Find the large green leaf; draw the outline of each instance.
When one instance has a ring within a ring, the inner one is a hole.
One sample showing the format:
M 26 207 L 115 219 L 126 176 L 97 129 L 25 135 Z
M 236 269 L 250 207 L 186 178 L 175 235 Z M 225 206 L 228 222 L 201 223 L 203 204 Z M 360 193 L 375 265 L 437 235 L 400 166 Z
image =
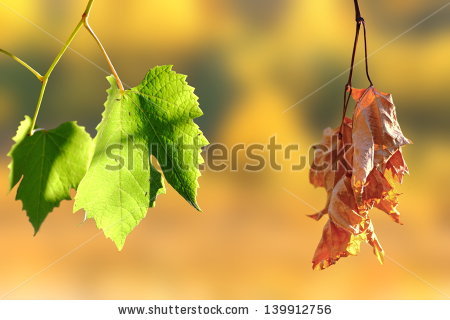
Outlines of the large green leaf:
M 10 188 L 13 188 L 20 180 L 16 198 L 22 200 L 23 206 L 36 233 L 47 216 L 63 200 L 70 200 L 70 189 L 76 189 L 87 170 L 92 150 L 92 140 L 85 130 L 74 122 L 67 122 L 52 130 L 38 130 L 32 136 L 28 134 L 32 121 L 27 115 L 19 126 L 16 136 L 12 139 L 16 142 L 8 154 L 12 159 L 10 166 Z
M 186 76 L 178 74 L 171 70 L 172 66 L 159 66 L 150 70 L 141 84 L 133 89 L 121 92 L 112 77 L 108 77 L 111 86 L 109 90 L 102 121 L 98 126 L 93 159 L 86 175 L 79 186 L 75 201 L 74 211 L 84 209 L 88 218 L 95 219 L 97 226 L 103 230 L 106 236 L 112 239 L 120 250 L 123 246 L 127 236 L 145 216 L 149 207 L 154 205 L 156 196 L 164 191 L 161 173 L 151 165 L 150 156 L 156 158 L 165 178 L 174 189 L 196 208 L 199 209 L 196 199 L 198 184 L 197 180 L 200 175 L 198 167 L 203 161 L 200 155 L 201 150 L 208 142 L 192 119 L 202 115 L 194 90 L 185 82 Z

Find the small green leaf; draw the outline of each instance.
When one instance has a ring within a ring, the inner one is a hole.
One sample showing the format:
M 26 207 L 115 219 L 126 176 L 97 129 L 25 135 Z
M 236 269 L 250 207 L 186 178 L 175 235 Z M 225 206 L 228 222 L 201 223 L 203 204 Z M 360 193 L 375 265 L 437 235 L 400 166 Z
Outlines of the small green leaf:
M 106 237 L 111 238 L 121 251 L 127 236 L 145 216 L 149 207 L 153 207 L 157 195 L 165 192 L 161 173 L 151 165 L 149 156 L 153 155 L 157 160 L 166 180 L 191 204 L 199 210 L 196 200 L 198 184 L 197 180 L 200 175 L 199 166 L 203 161 L 200 149 L 209 143 L 192 119 L 202 115 L 194 89 L 186 83 L 186 76 L 178 74 L 171 70 L 172 66 L 159 66 L 150 70 L 140 85 L 123 93 L 118 89 L 114 78 L 108 77 L 111 86 L 109 90 L 102 121 L 97 128 L 97 135 L 95 139 L 95 152 L 90 166 L 78 189 L 75 199 L 74 211 L 85 209 L 87 217 L 95 219 L 97 226 L 104 231 Z
M 16 142 L 8 154 L 12 159 L 10 166 L 10 186 L 11 190 L 22 178 L 17 191 L 16 200 L 20 199 L 36 234 L 47 215 L 64 200 L 70 200 L 70 189 L 76 189 L 79 183 L 85 174 L 89 163 L 92 149 L 92 140 L 85 130 L 74 122 L 67 122 L 52 130 L 38 130 L 32 136 L 28 135 L 31 125 L 31 120 L 27 115 L 19 126 L 16 136 L 12 139 Z

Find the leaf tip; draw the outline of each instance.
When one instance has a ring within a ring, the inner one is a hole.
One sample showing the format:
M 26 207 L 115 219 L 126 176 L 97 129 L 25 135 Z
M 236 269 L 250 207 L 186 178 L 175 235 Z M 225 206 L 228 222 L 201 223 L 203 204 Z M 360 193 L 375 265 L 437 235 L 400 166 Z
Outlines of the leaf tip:
M 326 214 L 327 214 L 326 210 L 323 210 L 314 214 L 308 214 L 307 217 L 311 218 L 317 221 L 318 221 Z
M 118 242 L 113 240 L 113 242 L 114 242 L 119 253 L 122 252 L 122 251 L 124 247 L 125 241 Z
M 202 213 L 203 211 L 200 207 L 196 201 L 189 201 L 189 202 L 198 212 Z

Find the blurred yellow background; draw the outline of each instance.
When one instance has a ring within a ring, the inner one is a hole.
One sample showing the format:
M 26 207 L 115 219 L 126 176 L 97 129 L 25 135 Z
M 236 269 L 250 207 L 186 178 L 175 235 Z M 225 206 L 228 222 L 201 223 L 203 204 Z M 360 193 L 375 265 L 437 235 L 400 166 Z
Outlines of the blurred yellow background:
M 325 271 L 312 271 L 310 262 L 326 221 L 316 222 L 304 216 L 324 207 L 325 192 L 309 185 L 307 170 L 274 172 L 268 168 L 260 172 L 213 172 L 206 170 L 200 180 L 199 202 L 205 213 L 198 214 L 172 189 L 158 199 L 157 205 L 129 237 L 122 253 L 95 228 L 93 221 L 83 223 L 84 213 L 71 214 L 72 202 L 64 202 L 47 218 L 36 238 L 21 205 L 7 189 L 7 152 L 16 129 L 25 114 L 32 115 L 40 84 L 23 68 L 4 56 L 0 56 L 0 295 L 7 299 L 445 299 L 450 293 L 450 196 L 450 169 L 447 162 L 450 157 L 450 99 L 448 93 L 450 78 L 450 7 L 447 1 L 394 0 L 362 1 L 360 5 L 368 27 L 371 74 L 377 88 L 393 94 L 403 132 L 416 143 L 403 149 L 412 174 L 404 180 L 400 205 L 404 226 L 398 226 L 378 210 L 372 213 L 377 234 L 387 254 L 385 265 L 379 265 L 369 246 L 364 244 L 360 256 L 343 259 Z M 320 140 L 323 127 L 338 125 L 342 106 L 342 91 L 346 80 L 354 34 L 353 2 L 337 0 L 308 1 L 290 0 L 189 0 L 141 1 L 97 0 L 91 14 L 91 24 L 105 45 L 123 81 L 130 86 L 137 85 L 151 66 L 174 63 L 176 72 L 187 74 L 189 83 L 196 88 L 205 115 L 197 121 L 211 142 L 220 142 L 230 146 L 237 143 L 266 143 L 273 134 L 283 144 L 299 144 L 304 150 Z M 76 120 L 92 134 L 101 117 L 107 86 L 104 60 L 90 36 L 83 29 L 52 75 L 38 121 L 40 127 L 53 128 L 65 121 Z M 61 46 L 77 23 L 87 1 L 64 0 L 0 0 L 0 48 L 11 51 L 42 72 L 46 70 Z M 356 69 L 354 86 L 367 86 L 361 63 Z

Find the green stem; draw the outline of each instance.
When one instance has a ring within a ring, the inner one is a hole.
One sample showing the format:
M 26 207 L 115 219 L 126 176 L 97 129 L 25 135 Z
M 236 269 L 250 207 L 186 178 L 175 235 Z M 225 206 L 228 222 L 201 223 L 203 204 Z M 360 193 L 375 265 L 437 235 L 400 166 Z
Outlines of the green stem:
M 42 84 L 38 99 L 35 112 L 32 120 L 32 124 L 30 128 L 29 135 L 32 135 L 33 133 L 34 128 L 36 124 L 36 122 L 43 99 L 46 88 L 48 81 L 48 77 L 47 79 L 44 75 L 44 81 L 43 79 Z
M 92 6 L 94 0 L 90 0 L 87 8 L 84 14 L 83 13 L 83 18 L 84 26 L 94 39 L 99 47 L 105 59 L 106 60 L 111 71 L 116 80 L 118 86 L 121 91 L 124 92 L 125 90 L 123 85 L 113 64 L 100 40 L 93 30 L 90 26 L 89 21 L 89 13 L 88 8 L 89 10 Z
M 36 74 L 41 81 L 42 85 L 36 106 L 36 107 L 29 133 L 31 135 L 35 127 L 45 92 L 48 81 L 51 74 L 62 57 L 65 53 L 77 34 L 80 29 L 85 26 L 88 31 L 93 37 L 97 43 L 101 50 L 112 72 L 121 91 L 125 91 L 122 83 L 106 51 L 98 38 L 90 26 L 88 21 L 89 15 L 93 5 L 94 0 L 89 0 L 81 19 L 68 39 L 56 57 L 47 71 L 43 77 L 35 71 L 21 60 L 17 58 L 17 61 L 26 67 L 31 71 Z
M 89 0 L 89 1 L 83 14 L 84 15 L 88 16 L 92 7 L 94 0 Z
M 43 80 L 43 76 L 37 71 L 25 62 L 16 56 L 6 50 L 0 49 L 0 53 L 2 53 L 8 56 L 23 66 L 36 76 L 38 80 L 42 82 Z
M 92 7 L 94 0 L 89 0 L 85 10 L 81 19 L 60 51 L 52 63 L 47 71 L 44 76 L 41 76 L 42 85 L 36 106 L 34 115 L 32 120 L 32 124 L 30 128 L 29 134 L 32 135 L 33 131 L 34 130 L 41 106 L 49 78 L 56 66 L 62 57 L 65 53 L 77 34 L 79 30 L 83 27 L 86 15 L 88 16 Z
M 36 106 L 35 111 L 30 129 L 29 134 L 32 135 L 40 109 L 48 80 L 53 71 L 60 60 L 68 48 L 83 25 L 83 19 L 81 19 L 68 39 L 56 57 L 43 77 L 41 90 L 39 96 Z

